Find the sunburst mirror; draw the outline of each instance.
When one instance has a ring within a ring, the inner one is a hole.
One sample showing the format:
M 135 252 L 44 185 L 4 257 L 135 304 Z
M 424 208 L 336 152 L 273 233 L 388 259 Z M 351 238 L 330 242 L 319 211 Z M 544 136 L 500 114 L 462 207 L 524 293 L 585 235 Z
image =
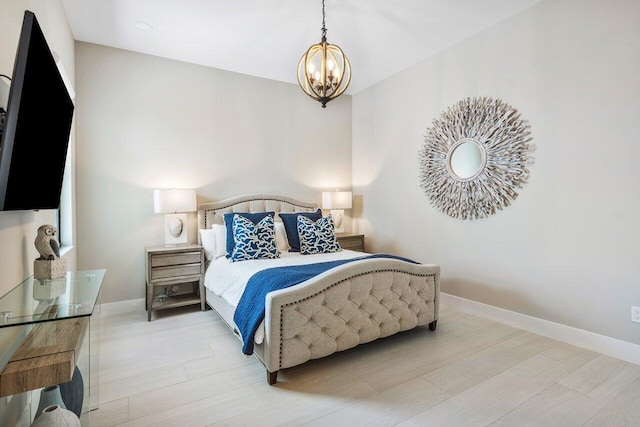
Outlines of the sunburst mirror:
M 523 120 L 517 110 L 503 101 L 487 97 L 463 99 L 445 110 L 427 131 L 419 154 L 420 170 L 420 185 L 433 205 L 449 216 L 460 219 L 477 219 L 484 218 L 509 205 L 518 195 L 517 188 L 522 188 L 529 175 L 527 165 L 533 163 L 530 127 L 527 121 Z

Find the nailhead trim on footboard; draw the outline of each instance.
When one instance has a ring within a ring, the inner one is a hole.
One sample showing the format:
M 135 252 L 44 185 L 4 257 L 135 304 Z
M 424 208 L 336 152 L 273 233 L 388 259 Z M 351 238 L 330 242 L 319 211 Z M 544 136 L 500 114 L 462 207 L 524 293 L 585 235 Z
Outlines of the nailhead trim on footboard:
M 319 358 L 410 329 L 430 323 L 436 318 L 436 274 L 418 274 L 396 269 L 378 269 L 357 274 L 341 280 L 311 295 L 281 306 L 280 317 L 279 369 L 298 365 L 308 360 Z M 352 282 L 350 286 L 336 287 L 346 282 Z M 284 324 L 288 318 L 290 324 Z

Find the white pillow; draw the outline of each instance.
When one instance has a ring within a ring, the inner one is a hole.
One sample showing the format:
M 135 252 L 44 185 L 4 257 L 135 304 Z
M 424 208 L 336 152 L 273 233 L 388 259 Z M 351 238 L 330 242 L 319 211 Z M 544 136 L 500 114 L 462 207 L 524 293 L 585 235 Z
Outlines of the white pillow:
M 226 234 L 227 232 L 225 224 L 213 224 L 212 229 L 215 233 L 215 237 L 216 247 L 214 258 L 215 259 L 226 256 Z
M 206 259 L 209 261 L 213 259 L 216 253 L 216 243 L 215 230 L 211 229 L 200 229 L 199 232 L 201 245 L 203 246 L 205 254 Z
M 290 248 L 286 234 L 284 223 L 279 221 L 275 223 L 276 244 L 278 252 L 287 252 Z
M 210 261 L 226 255 L 226 228 L 224 225 L 214 224 L 211 229 L 199 229 L 200 238 L 200 242 L 204 249 L 206 259 Z

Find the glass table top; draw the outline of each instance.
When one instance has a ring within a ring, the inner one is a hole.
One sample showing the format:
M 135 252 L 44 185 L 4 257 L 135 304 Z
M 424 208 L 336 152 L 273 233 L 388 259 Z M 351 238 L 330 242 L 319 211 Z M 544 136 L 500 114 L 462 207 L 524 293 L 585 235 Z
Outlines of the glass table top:
M 106 269 L 98 269 L 96 270 L 69 271 L 64 278 L 48 280 L 39 280 L 30 276 L 0 299 L 0 328 L 79 317 L 90 316 L 98 302 L 98 298 Z

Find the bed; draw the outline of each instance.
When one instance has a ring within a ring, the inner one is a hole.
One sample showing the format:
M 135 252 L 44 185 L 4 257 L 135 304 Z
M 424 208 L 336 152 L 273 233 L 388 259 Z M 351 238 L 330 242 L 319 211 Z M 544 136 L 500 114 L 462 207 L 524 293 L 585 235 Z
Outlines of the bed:
M 198 208 L 199 243 L 205 247 L 206 260 L 205 284 L 206 302 L 241 340 L 243 353 L 254 355 L 266 368 L 268 384 L 276 384 L 278 371 L 404 331 L 423 326 L 434 332 L 438 320 L 440 266 L 433 264 L 421 264 L 399 257 L 383 254 L 370 254 L 343 249 L 336 252 L 304 255 L 287 251 L 289 240 L 282 241 L 283 226 L 280 214 L 289 214 L 308 213 L 308 217 L 319 211 L 316 204 L 274 194 L 250 194 L 219 201 L 200 204 Z M 263 297 L 254 297 L 263 307 L 263 318 L 252 337 L 250 352 L 244 352 L 249 338 L 242 339 L 244 324 L 233 319 L 244 291 L 241 284 L 230 286 L 232 282 L 241 282 L 260 270 L 276 266 L 301 265 L 298 269 L 308 269 L 318 263 L 333 266 L 288 288 L 270 291 Z M 226 257 L 224 247 L 228 236 L 222 237 L 225 229 L 224 215 L 239 213 L 259 213 L 275 212 L 274 218 L 279 258 L 233 262 Z

